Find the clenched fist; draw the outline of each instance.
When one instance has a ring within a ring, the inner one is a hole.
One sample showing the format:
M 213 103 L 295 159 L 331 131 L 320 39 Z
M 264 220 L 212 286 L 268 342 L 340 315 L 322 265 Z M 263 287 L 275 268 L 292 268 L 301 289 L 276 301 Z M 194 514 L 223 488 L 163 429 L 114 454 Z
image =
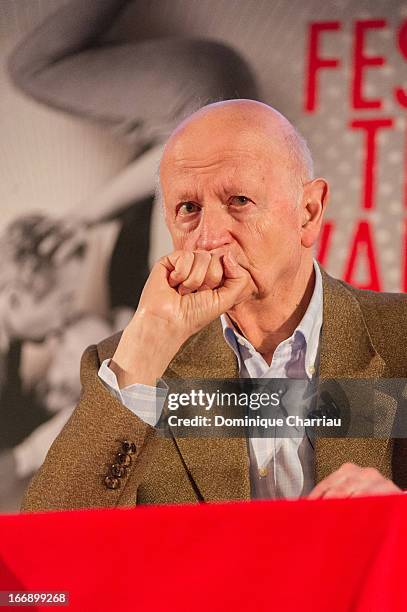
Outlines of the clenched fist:
M 247 298 L 253 293 L 254 285 L 248 272 L 240 266 L 229 252 L 224 257 L 205 251 L 190 252 L 186 251 L 177 251 L 172 254 L 164 257 L 155 264 L 143 291 L 137 311 L 142 316 L 150 315 L 167 323 L 182 342 L 208 324 L 221 314 Z
M 239 264 L 230 252 L 222 253 L 203 251 L 177 251 L 160 259 L 154 266 L 143 290 L 137 310 L 131 322 L 124 331 L 110 366 L 117 376 L 120 387 L 136 383 L 155 385 L 182 344 L 190 337 L 229 309 L 256 294 L 256 287 L 249 272 Z

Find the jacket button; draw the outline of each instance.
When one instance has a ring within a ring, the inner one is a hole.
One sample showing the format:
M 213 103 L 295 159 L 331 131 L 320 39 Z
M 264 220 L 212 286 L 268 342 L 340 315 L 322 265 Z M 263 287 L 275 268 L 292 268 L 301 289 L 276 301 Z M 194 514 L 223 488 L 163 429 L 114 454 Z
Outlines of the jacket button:
M 115 478 L 111 476 L 107 476 L 104 481 L 107 488 L 112 489 L 116 489 L 120 486 L 120 482 L 118 478 Z
M 124 466 L 117 464 L 113 464 L 110 469 L 111 475 L 116 478 L 121 478 L 125 474 L 125 470 L 126 471 Z
M 130 454 L 118 453 L 116 459 L 117 457 L 117 463 L 121 466 L 127 467 L 131 464 L 132 460 Z
M 127 440 L 126 440 L 122 442 L 122 449 L 125 454 L 129 454 L 130 455 L 135 454 L 136 450 L 136 446 L 135 443 Z

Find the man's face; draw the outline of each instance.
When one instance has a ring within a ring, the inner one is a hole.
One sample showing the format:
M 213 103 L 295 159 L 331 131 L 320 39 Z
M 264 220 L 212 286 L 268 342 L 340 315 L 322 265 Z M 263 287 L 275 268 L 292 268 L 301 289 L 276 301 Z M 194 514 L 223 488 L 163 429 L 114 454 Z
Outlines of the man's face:
M 175 249 L 213 251 L 222 255 L 230 249 L 240 264 L 249 270 L 261 297 L 272 294 L 282 283 L 286 285 L 292 281 L 299 266 L 301 255 L 301 237 L 302 207 L 296 203 L 301 192 L 293 188 L 294 180 L 288 157 L 263 139 L 249 132 L 224 138 L 213 133 L 191 138 L 180 136 L 179 141 L 164 158 L 161 168 L 161 179 L 167 224 L 171 233 Z

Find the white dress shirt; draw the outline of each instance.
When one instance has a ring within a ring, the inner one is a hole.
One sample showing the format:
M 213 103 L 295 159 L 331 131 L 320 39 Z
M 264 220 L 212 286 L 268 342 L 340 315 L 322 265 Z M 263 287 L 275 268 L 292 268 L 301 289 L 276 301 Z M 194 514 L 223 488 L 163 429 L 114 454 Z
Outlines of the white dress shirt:
M 240 378 L 295 378 L 311 380 L 316 374 L 322 317 L 323 294 L 321 273 L 318 264 L 314 261 L 315 283 L 313 294 L 304 316 L 290 338 L 283 341 L 276 347 L 270 366 L 254 348 L 235 328 L 227 315 L 221 315 L 224 338 L 237 357 Z M 250 479 L 253 498 L 295 498 L 308 493 L 313 488 L 313 448 L 302 430 L 297 437 L 277 438 L 250 438 L 248 446 L 250 461 Z M 98 375 L 115 396 L 128 408 L 140 418 L 152 426 L 156 425 L 159 419 L 166 399 L 167 389 L 164 382 L 157 387 L 136 384 L 120 389 L 115 374 L 109 367 L 110 360 L 106 359 L 101 365 Z

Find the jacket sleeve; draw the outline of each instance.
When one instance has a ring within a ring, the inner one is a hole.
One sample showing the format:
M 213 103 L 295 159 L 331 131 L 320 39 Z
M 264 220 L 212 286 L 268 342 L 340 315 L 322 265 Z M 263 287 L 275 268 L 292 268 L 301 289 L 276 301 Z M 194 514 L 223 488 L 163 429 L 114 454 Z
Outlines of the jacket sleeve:
M 84 351 L 81 362 L 81 374 L 82 392 L 80 400 L 72 415 L 52 445 L 42 466 L 30 483 L 22 503 L 22 511 L 66 510 L 90 507 L 113 507 L 118 505 L 122 495 L 136 505 L 137 486 L 142 477 L 147 462 L 143 459 L 150 444 L 156 434 L 155 429 L 136 416 L 111 394 L 98 377 L 99 361 L 97 348 L 94 344 Z M 131 443 L 130 452 L 123 452 L 123 441 Z M 120 476 L 112 474 L 112 465 L 115 465 Z M 108 475 L 112 478 L 105 482 Z

